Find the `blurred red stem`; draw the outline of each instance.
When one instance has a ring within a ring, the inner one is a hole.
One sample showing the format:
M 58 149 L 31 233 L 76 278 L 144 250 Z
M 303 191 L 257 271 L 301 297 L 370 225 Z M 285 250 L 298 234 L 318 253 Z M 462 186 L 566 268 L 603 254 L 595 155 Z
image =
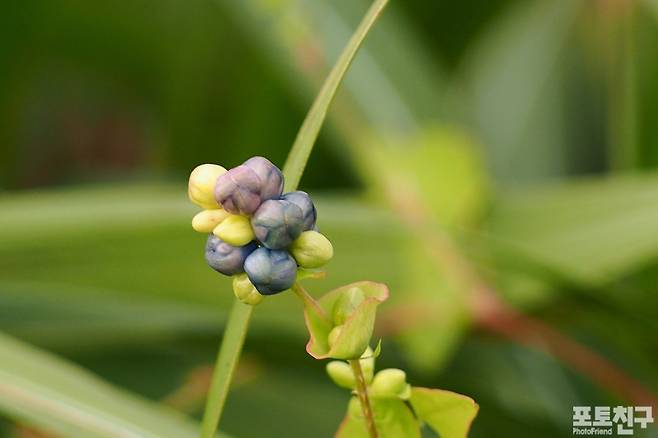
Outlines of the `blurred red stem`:
M 658 400 L 655 395 L 648 391 L 637 381 L 615 365 L 596 352 L 563 334 L 541 321 L 522 314 L 503 302 L 491 291 L 485 289 L 476 294 L 474 309 L 475 323 L 481 328 L 515 342 L 533 347 L 545 349 L 562 362 L 586 376 L 596 383 L 635 405 L 649 405 L 658 408 Z

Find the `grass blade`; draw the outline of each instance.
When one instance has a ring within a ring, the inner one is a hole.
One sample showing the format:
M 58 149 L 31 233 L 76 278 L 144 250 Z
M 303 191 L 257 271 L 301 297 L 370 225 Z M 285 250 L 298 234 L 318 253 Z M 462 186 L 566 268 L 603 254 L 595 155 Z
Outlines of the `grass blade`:
M 300 129 L 286 161 L 283 171 L 286 178 L 284 191 L 292 191 L 297 188 L 307 162 L 326 116 L 328 109 L 345 74 L 367 34 L 388 2 L 388 0 L 376 0 L 372 5 L 361 22 L 337 61 L 319 92 Z
M 175 411 L 116 388 L 81 368 L 60 358 L 0 333 L 0 411 L 16 419 L 63 436 L 89 437 L 96 436 L 151 437 L 165 436 L 192 437 L 198 435 L 198 427 L 194 422 Z

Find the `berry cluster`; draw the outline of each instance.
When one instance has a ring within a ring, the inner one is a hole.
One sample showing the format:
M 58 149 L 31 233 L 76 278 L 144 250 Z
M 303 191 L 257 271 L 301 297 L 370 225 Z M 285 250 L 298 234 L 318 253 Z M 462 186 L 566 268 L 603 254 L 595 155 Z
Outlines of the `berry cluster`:
M 197 232 L 209 233 L 205 251 L 206 260 L 211 267 L 222 274 L 234 276 L 233 286 L 236 296 L 246 303 L 255 304 L 261 300 L 263 295 L 272 295 L 290 288 L 295 281 L 298 267 L 307 268 L 317 268 L 328 262 L 333 255 L 333 248 L 328 239 L 316 230 L 316 208 L 307 193 L 298 191 L 283 194 L 284 177 L 280 170 L 268 160 L 262 157 L 252 157 L 241 165 L 228 170 L 213 164 L 204 164 L 197 167 L 191 173 L 188 190 L 190 200 L 205 209 L 193 218 L 192 225 Z

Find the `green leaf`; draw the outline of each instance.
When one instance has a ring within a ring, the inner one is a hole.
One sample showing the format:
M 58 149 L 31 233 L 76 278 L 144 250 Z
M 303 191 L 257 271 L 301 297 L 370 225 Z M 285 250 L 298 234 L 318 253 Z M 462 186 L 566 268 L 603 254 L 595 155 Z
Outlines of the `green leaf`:
M 420 437 L 420 427 L 418 422 L 409 408 L 402 400 L 396 399 L 370 399 L 372 407 L 376 426 L 380 438 L 409 438 Z M 337 438 L 370 438 L 358 398 L 354 397 L 349 402 L 348 411 L 336 434 Z
M 317 307 L 308 301 L 305 305 L 305 319 L 310 338 L 306 348 L 308 353 L 316 359 L 332 358 L 341 359 L 350 359 L 359 358 L 368 346 L 373 332 L 377 306 L 388 298 L 388 288 L 384 284 L 366 281 L 362 281 L 344 286 L 329 292 L 317 301 Z M 343 324 L 335 324 L 333 319 L 336 303 L 355 292 L 362 294 L 363 298 L 345 317 Z M 341 325 L 340 335 L 330 347 L 329 343 L 329 334 L 337 325 Z
M 472 118 L 472 125 L 477 127 L 480 140 L 487 145 L 488 161 L 496 178 L 504 181 L 533 180 L 562 173 L 566 170 L 570 145 L 565 133 L 563 89 L 560 72 L 565 69 L 565 51 L 581 5 L 586 3 L 576 0 L 556 0 L 552 1 L 520 2 L 515 5 L 483 34 L 475 48 L 466 58 L 464 70 L 456 76 L 464 79 L 468 95 L 464 103 Z
M 536 264 L 564 279 L 582 284 L 598 286 L 603 285 L 629 272 L 658 255 L 658 178 L 654 175 L 637 175 L 600 178 L 562 183 L 550 186 L 527 189 L 506 194 L 497 203 L 490 220 L 490 230 L 496 254 L 510 262 L 518 260 Z
M 412 136 L 396 139 L 395 143 L 403 147 L 391 148 L 383 148 L 368 158 L 366 165 L 372 168 L 376 181 L 381 187 L 378 191 L 389 190 L 414 191 L 413 195 L 422 200 L 423 206 L 432 219 L 445 226 L 469 227 L 477 224 L 488 202 L 488 190 L 487 172 L 479 149 L 472 138 L 465 132 L 452 126 L 434 125 L 426 128 Z
M 443 438 L 466 438 L 471 425 L 480 407 L 470 398 L 450 391 L 418 387 L 412 387 L 410 402 L 417 417 L 426 423 Z
M 107 436 L 149 436 L 156 437 L 167 436 L 198 437 L 198 425 L 178 412 L 114 387 L 83 369 L 53 355 L 0 333 L 0 411 L 15 419 L 62 436 L 90 437 Z

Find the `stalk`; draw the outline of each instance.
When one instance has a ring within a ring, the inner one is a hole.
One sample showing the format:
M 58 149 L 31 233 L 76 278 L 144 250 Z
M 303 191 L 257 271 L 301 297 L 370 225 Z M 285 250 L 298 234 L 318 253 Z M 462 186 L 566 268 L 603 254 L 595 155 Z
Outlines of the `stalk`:
M 285 180 L 285 192 L 294 191 L 298 186 L 307 162 L 326 116 L 329 107 L 337 90 L 363 41 L 374 23 L 388 2 L 388 0 L 375 0 L 352 36 L 329 74 L 311 107 L 296 137 L 283 169 Z M 253 308 L 236 300 L 229 317 L 216 364 L 203 418 L 201 437 L 206 438 L 214 437 L 220 421 L 232 378 L 242 350 Z
M 352 369 L 356 383 L 356 390 L 361 406 L 363 414 L 365 418 L 368 431 L 371 438 L 378 438 L 378 434 L 373 412 L 367 392 L 367 387 L 360 363 L 360 359 L 354 359 L 348 361 Z

